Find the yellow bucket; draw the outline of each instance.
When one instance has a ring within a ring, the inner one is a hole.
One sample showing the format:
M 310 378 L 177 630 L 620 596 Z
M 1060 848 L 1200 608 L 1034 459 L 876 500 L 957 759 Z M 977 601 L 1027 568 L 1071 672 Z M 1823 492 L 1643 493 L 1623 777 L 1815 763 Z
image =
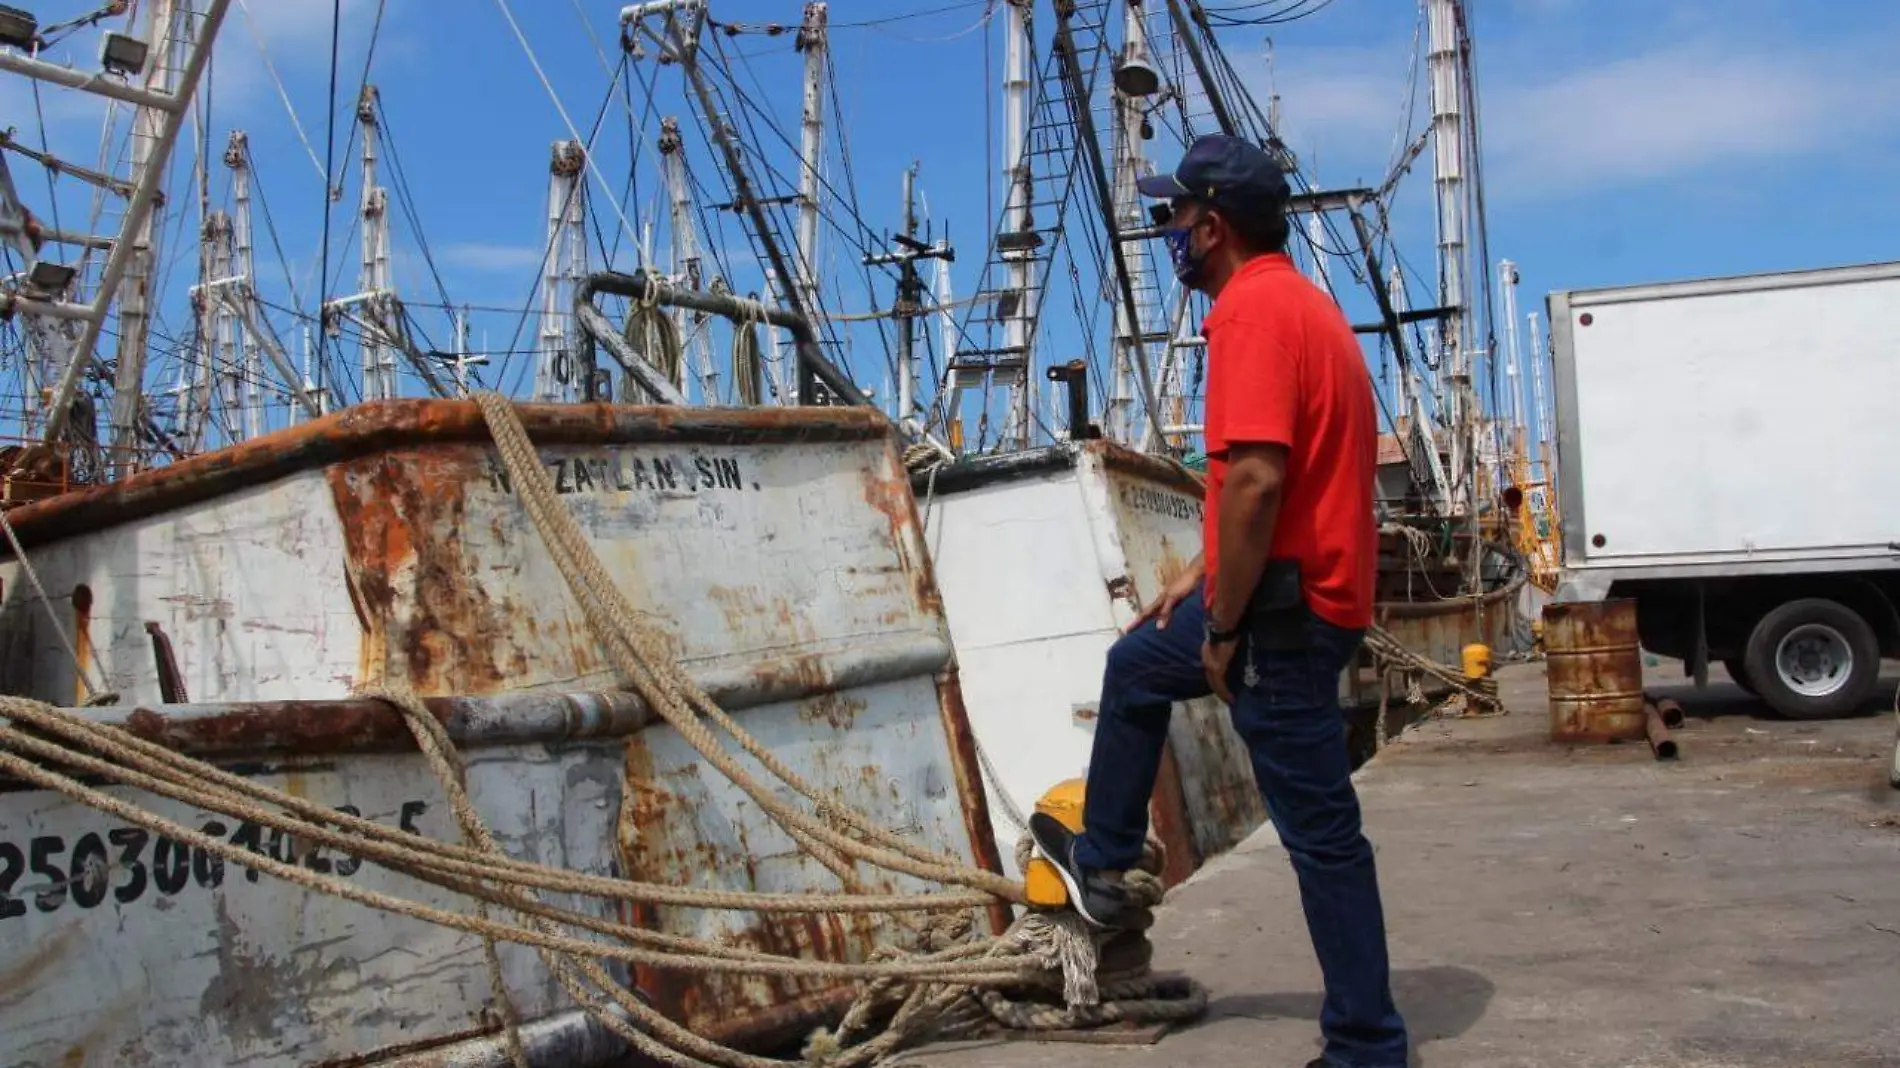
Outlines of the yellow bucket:
M 1474 680 L 1486 678 L 1491 673 L 1491 650 L 1483 643 L 1471 643 L 1462 648 L 1462 664 L 1465 677 Z
M 1058 783 L 1043 794 L 1035 804 L 1035 810 L 1055 818 L 1071 831 L 1079 833 L 1083 828 L 1083 806 L 1085 791 L 1085 779 L 1072 779 Z M 1025 869 L 1025 895 L 1030 906 L 1058 908 L 1068 904 L 1067 888 L 1053 866 L 1039 856 L 1033 856 Z

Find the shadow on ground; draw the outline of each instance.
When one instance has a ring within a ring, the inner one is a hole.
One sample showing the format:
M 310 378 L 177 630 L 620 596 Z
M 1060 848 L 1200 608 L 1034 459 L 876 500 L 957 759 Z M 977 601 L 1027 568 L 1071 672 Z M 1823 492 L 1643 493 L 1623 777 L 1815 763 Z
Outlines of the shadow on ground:
M 1496 986 L 1482 974 L 1453 965 L 1394 971 L 1392 979 L 1394 997 L 1405 1019 L 1415 1047 L 1465 1034 L 1482 1018 L 1496 992 Z M 1225 995 L 1212 1001 L 1201 1026 L 1224 1018 L 1241 1017 L 1259 1020 L 1284 1019 L 1319 1020 L 1322 995 L 1317 991 Z

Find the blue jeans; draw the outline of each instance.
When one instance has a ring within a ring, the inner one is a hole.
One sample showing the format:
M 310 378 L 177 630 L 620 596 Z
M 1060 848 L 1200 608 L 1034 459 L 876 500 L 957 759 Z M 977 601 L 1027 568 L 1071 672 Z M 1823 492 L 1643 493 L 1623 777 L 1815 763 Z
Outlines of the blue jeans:
M 1251 650 L 1244 635 L 1232 661 L 1233 725 L 1246 744 L 1265 806 L 1296 871 L 1306 923 L 1324 976 L 1325 994 L 1320 1020 L 1327 1059 L 1346 1068 L 1399 1068 L 1407 1062 L 1408 1035 L 1391 996 L 1385 930 L 1372 849 L 1363 832 L 1338 699 L 1338 678 L 1363 638 L 1362 631 L 1341 629 L 1309 615 L 1307 646 L 1289 651 Z M 1211 694 L 1200 660 L 1206 610 L 1199 590 L 1176 607 L 1165 630 L 1150 621 L 1119 639 L 1109 651 L 1087 781 L 1084 834 L 1077 845 L 1076 861 L 1091 869 L 1124 870 L 1134 867 L 1147 831 L 1148 811 L 1174 703 Z M 1243 670 L 1251 653 L 1258 678 L 1244 686 Z

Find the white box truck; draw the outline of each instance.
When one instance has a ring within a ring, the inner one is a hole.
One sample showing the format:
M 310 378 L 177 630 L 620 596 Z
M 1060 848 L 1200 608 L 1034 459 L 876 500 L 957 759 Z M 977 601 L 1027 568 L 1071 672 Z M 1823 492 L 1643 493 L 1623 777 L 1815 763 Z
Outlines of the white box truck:
M 1900 342 L 1900 262 L 1659 284 L 1552 292 L 1547 301 L 1552 340 L 1563 562 L 1556 600 L 1634 599 L 1642 645 L 1658 655 L 1680 658 L 1701 685 L 1712 662 L 1789 718 L 1843 715 L 1870 699 L 1882 656 L 1900 655 Z

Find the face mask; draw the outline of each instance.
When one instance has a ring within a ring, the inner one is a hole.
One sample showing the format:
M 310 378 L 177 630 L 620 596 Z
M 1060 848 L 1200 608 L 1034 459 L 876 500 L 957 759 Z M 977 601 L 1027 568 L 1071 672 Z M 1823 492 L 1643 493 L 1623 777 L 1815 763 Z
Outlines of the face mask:
M 1204 269 L 1205 254 L 1196 254 L 1191 247 L 1192 226 L 1185 228 L 1169 228 L 1162 232 L 1169 252 L 1175 276 L 1182 284 L 1191 288 L 1197 286 Z

